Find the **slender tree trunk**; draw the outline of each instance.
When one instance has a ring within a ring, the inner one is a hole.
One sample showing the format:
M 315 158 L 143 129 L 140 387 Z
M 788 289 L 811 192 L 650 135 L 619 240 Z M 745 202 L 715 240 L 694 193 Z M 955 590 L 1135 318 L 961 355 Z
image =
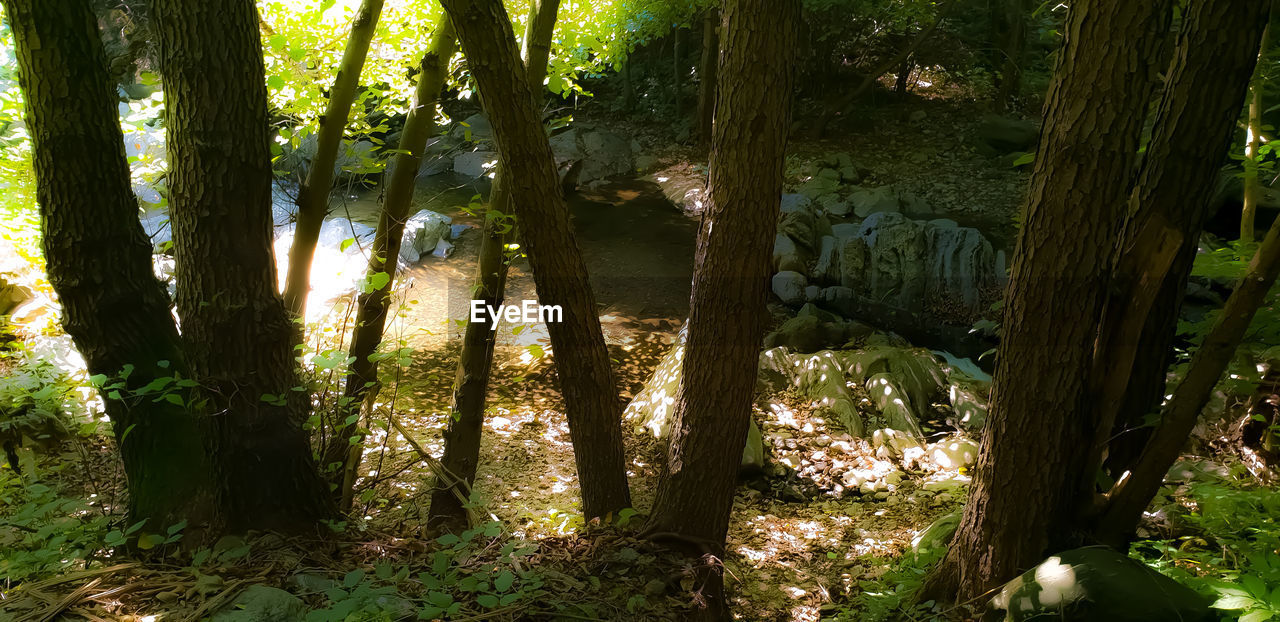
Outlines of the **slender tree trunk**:
M 582 508 L 586 517 L 604 517 L 630 505 L 621 434 L 621 406 L 584 261 L 573 234 L 549 142 L 530 100 L 531 96 L 526 74 L 521 68 L 511 26 L 500 0 L 443 0 L 443 4 L 451 16 L 481 92 L 486 94 L 490 121 L 493 126 L 501 162 L 513 196 L 522 198 L 514 204 L 541 304 L 561 306 L 564 320 L 547 324 L 574 448 L 582 496 Z
M 635 106 L 634 87 L 632 72 L 633 59 L 631 57 L 635 52 L 633 51 L 628 53 L 627 57 L 623 61 L 622 71 L 624 111 L 629 112 L 633 111 Z
M 698 108 L 700 146 L 705 149 L 709 149 L 713 138 L 712 129 L 714 116 L 716 93 L 718 53 L 719 46 L 718 29 L 720 18 L 718 5 L 706 10 L 703 19 L 703 29 L 701 55 L 699 67 L 700 78 Z
M 1129 476 L 1121 479 L 1108 496 L 1106 508 L 1098 527 L 1098 538 L 1105 542 L 1114 543 L 1124 542 L 1137 525 L 1143 511 L 1158 492 L 1165 475 L 1176 460 L 1254 316 L 1280 272 L 1280 220 L 1276 220 L 1250 264 L 1249 270 L 1230 297 L 1215 324 L 1193 356 L 1186 375 L 1162 411 L 1161 422 Z
M 1113 349 L 1099 348 L 1097 358 L 1113 365 L 1099 373 L 1099 379 L 1111 378 L 1125 393 L 1117 400 L 1114 391 L 1096 401 L 1100 408 L 1116 405 L 1110 426 L 1105 415 L 1099 420 L 1097 450 L 1108 444 L 1107 468 L 1115 479 L 1133 467 L 1153 428 L 1142 425 L 1146 415 L 1161 408 L 1179 313 L 1223 153 L 1228 149 L 1248 81 L 1253 71 L 1268 11 L 1265 3 L 1238 3 L 1221 0 L 1195 0 L 1188 7 L 1146 152 L 1143 171 L 1131 198 L 1131 219 L 1127 226 L 1129 240 L 1138 240 L 1144 230 L 1166 228 L 1177 233 L 1181 243 L 1165 276 L 1153 275 L 1159 289 L 1131 287 L 1142 274 L 1150 272 L 1150 256 L 1142 256 L 1135 244 L 1127 244 L 1116 268 L 1120 279 L 1131 281 L 1113 289 L 1113 305 L 1154 292 L 1150 308 L 1142 320 L 1140 334 L 1119 331 L 1112 343 L 1129 348 L 1132 366 L 1126 374 Z
M 682 53 L 681 46 L 682 30 L 678 25 L 673 27 L 672 60 L 672 94 L 675 119 L 680 120 L 683 116 L 683 101 L 682 97 L 683 83 L 683 68 L 681 59 Z
M 701 225 L 696 252 L 688 336 L 681 388 L 676 397 L 667 462 L 660 480 L 648 529 L 651 534 L 673 534 L 683 541 L 700 543 L 703 553 L 722 559 L 738 469 L 750 420 L 760 345 L 765 324 L 771 248 L 782 189 L 783 168 L 791 102 L 799 2 L 792 0 L 727 0 L 724 7 L 720 78 L 709 178 L 711 206 Z M 706 619 L 728 619 L 718 564 L 713 561 L 704 569 L 701 588 L 708 601 L 700 616 Z
M 160 377 L 188 375 L 166 293 L 152 272 L 151 245 L 138 220 L 138 205 L 131 191 L 113 84 L 109 77 L 95 19 L 86 3 L 66 0 L 4 0 L 4 10 L 15 40 L 26 123 L 32 142 L 43 248 L 49 279 L 61 302 L 63 325 L 84 358 L 90 373 L 117 377 L 126 366 L 134 367 L 126 382 L 129 389 L 137 389 Z M 149 396 L 131 397 L 126 390 L 121 400 L 102 394 L 119 445 L 129 491 L 129 521 L 148 520 L 147 531 L 158 531 L 186 517 L 193 526 L 207 523 L 213 512 L 207 455 L 202 444 L 203 430 L 187 407 Z M 188 398 L 186 390 L 175 395 Z
M 1240 238 L 1242 242 L 1250 243 L 1256 240 L 1255 228 L 1256 210 L 1261 191 L 1259 176 L 1259 151 L 1261 140 L 1263 105 L 1262 97 L 1263 83 L 1259 75 L 1249 87 L 1249 97 L 1245 170 Z M 1265 30 L 1258 57 L 1265 53 L 1266 35 Z
M 1003 22 L 1005 29 L 1000 46 L 1003 62 L 1000 77 L 999 91 L 997 95 L 995 105 L 998 112 L 1004 111 L 1018 94 L 1021 86 L 1021 69 L 1026 43 L 1026 28 L 1027 14 L 1030 9 L 1028 0 L 1000 0 L 1001 8 L 1005 14 Z
M 378 382 L 378 363 L 376 355 L 389 312 L 399 253 L 416 179 L 427 143 L 434 125 L 437 99 L 447 74 L 450 60 L 456 49 L 456 37 L 449 19 L 442 16 L 423 59 L 413 102 L 404 126 L 389 180 L 386 185 L 383 205 L 370 256 L 366 280 L 372 282 L 380 273 L 387 276 L 384 286 L 360 294 L 349 354 L 353 359 L 345 387 L 343 415 L 335 424 L 340 427 L 326 446 L 324 462 L 327 467 L 340 462 L 338 489 L 340 506 L 344 511 L 350 508 L 352 488 L 363 451 L 362 439 L 357 421 L 364 398 Z
M 153 15 L 165 92 L 170 201 L 177 283 L 177 308 L 189 363 L 200 385 L 212 424 L 222 507 L 231 529 L 300 527 L 332 513 L 322 481 L 317 474 L 302 423 L 309 408 L 309 395 L 294 388 L 301 384 L 293 354 L 293 332 L 290 318 L 277 291 L 271 227 L 271 172 L 266 89 L 258 28 L 258 15 L 252 0 L 220 0 L 202 3 L 154 0 Z
M 441 462 L 454 481 L 447 482 L 437 479 L 430 506 L 428 525 L 429 529 L 456 531 L 467 528 L 468 514 L 461 499 L 469 498 L 478 465 L 487 390 L 491 373 L 496 332 L 485 322 L 467 322 L 455 380 L 451 416 L 443 433 L 444 451 Z M 505 248 L 513 232 L 507 217 L 513 213 L 512 198 L 504 179 L 507 172 L 499 167 L 490 195 L 490 213 L 486 215 L 472 294 L 473 299 L 483 300 L 487 306 L 497 308 L 503 303 L 508 266 Z M 535 110 L 542 108 L 543 88 L 559 0 L 540 0 L 532 3 L 523 41 L 522 56 Z
M 312 260 L 323 221 L 328 212 L 329 197 L 334 175 L 334 167 L 353 102 L 356 98 L 361 71 L 383 7 L 383 0 L 363 0 L 353 20 L 350 36 L 330 92 L 326 109 L 319 122 L 316 153 L 310 164 L 307 175 L 297 198 L 298 212 L 284 289 L 285 305 L 293 315 L 301 320 L 305 318 L 306 299 L 310 289 L 309 278 Z
M 1040 561 L 1047 550 L 1067 544 L 1086 472 L 1087 453 L 1078 450 L 1094 439 L 1079 417 L 1090 409 L 1089 373 L 1114 250 L 1118 241 L 1152 82 L 1145 73 L 1155 71 L 1152 55 L 1171 15 L 1171 3 L 1082 0 L 1071 5 L 1064 31 L 1066 38 L 1046 104 L 1044 125 L 1006 297 L 1003 330 L 991 407 L 968 504 L 947 557 L 931 578 L 927 592 L 969 600 Z

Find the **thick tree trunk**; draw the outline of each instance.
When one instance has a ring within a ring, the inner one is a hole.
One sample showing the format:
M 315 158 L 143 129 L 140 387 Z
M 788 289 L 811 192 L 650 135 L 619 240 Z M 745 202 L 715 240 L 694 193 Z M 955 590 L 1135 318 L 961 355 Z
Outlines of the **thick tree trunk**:
M 968 504 L 947 557 L 931 578 L 928 592 L 970 600 L 1040 561 L 1046 550 L 1067 544 L 1083 480 L 1094 475 L 1086 472 L 1087 453 L 1078 450 L 1093 440 L 1092 432 L 1079 416 L 1090 409 L 1089 372 L 1111 266 L 1137 157 L 1138 143 L 1153 82 L 1145 74 L 1155 71 L 1152 55 L 1171 15 L 1171 3 L 1082 0 L 1071 5 L 1065 29 L 1066 38 L 1046 104 L 1045 120 L 1006 297 L 1001 345 L 991 408 Z
M 1096 401 L 1100 408 L 1119 406 L 1098 421 L 1097 455 L 1108 444 L 1107 467 L 1113 478 L 1119 478 L 1134 465 L 1153 428 L 1142 426 L 1146 416 L 1161 405 L 1181 305 L 1223 153 L 1228 149 L 1267 20 L 1267 3 L 1238 3 L 1221 0 L 1197 0 L 1189 5 L 1154 124 L 1142 171 L 1132 196 L 1126 246 L 1117 266 L 1118 277 L 1131 280 L 1112 290 L 1115 311 L 1129 299 L 1155 294 L 1149 310 L 1138 325 L 1141 333 L 1120 331 L 1111 342 L 1128 350 L 1132 368 L 1117 360 L 1115 348 L 1100 348 L 1096 357 L 1112 366 L 1099 372 L 1099 380 L 1110 378 L 1124 392 L 1121 400 L 1113 392 Z M 1179 247 L 1165 276 L 1152 275 L 1159 288 L 1138 289 L 1133 286 L 1143 273 L 1150 273 L 1150 256 L 1143 256 L 1132 243 L 1146 230 L 1166 227 L 1180 237 Z
M 309 166 L 308 173 L 297 198 L 298 211 L 283 295 L 286 306 L 293 315 L 301 320 L 305 318 L 306 299 L 310 289 L 309 276 L 315 249 L 323 221 L 327 213 L 336 160 L 353 102 L 356 97 L 361 71 L 382 10 L 383 0 L 363 0 L 353 20 L 350 36 L 331 89 L 325 112 L 319 122 L 316 153 Z
M 384 286 L 361 294 L 349 351 L 353 359 L 344 392 L 345 416 L 338 418 L 334 426 L 341 426 L 329 440 L 323 461 L 326 467 L 341 462 L 337 491 L 341 509 L 350 509 L 352 488 L 363 451 L 362 436 L 352 415 L 358 417 L 366 395 L 378 383 L 378 366 L 375 354 L 381 342 L 390 306 L 399 253 L 416 179 L 427 143 L 434 125 L 437 99 L 456 48 L 456 38 L 449 18 L 441 16 L 428 50 L 423 57 L 413 103 L 407 116 L 390 176 L 385 188 L 384 201 L 369 260 L 366 279 L 371 282 L 377 275 L 386 273 Z
M 64 0 L 4 0 L 4 9 L 14 37 L 28 130 L 31 135 L 44 254 L 49 278 L 62 306 L 62 324 L 85 359 L 89 373 L 117 377 L 125 366 L 134 367 L 126 382 L 129 389 L 137 389 L 157 378 L 188 374 L 166 293 L 152 272 L 151 245 L 138 220 L 138 205 L 132 193 L 117 112 L 117 102 L 94 19 L 86 3 Z M 128 487 L 130 521 L 148 520 L 147 531 L 158 531 L 186 517 L 193 526 L 206 524 L 213 512 L 207 455 L 202 444 L 203 430 L 186 406 L 155 399 L 154 395 L 131 397 L 125 390 L 123 400 L 102 396 L 120 447 Z
M 658 488 L 648 529 L 652 534 L 675 534 L 681 540 L 700 543 L 706 553 L 722 559 L 738 469 L 750 421 L 760 346 L 765 323 L 771 248 L 782 189 L 783 168 L 791 102 L 799 2 L 792 0 L 729 0 L 725 3 L 714 138 L 710 160 L 710 207 L 701 224 L 696 252 L 687 348 L 680 391 L 676 397 L 668 456 Z M 720 569 L 713 565 L 704 571 L 702 589 L 709 603 L 701 618 L 729 619 L 722 596 Z
M 713 138 L 712 129 L 715 109 L 719 40 L 718 32 L 720 14 L 718 6 L 707 9 L 703 18 L 703 28 L 701 54 L 699 65 L 699 93 L 698 108 L 700 145 L 705 149 L 709 149 Z
M 444 447 L 441 463 L 450 475 L 451 481 L 437 480 L 432 496 L 428 519 L 429 529 L 457 531 L 467 528 L 468 514 L 461 499 L 469 498 L 478 465 L 487 390 L 491 373 L 496 332 L 485 322 L 467 322 L 455 380 L 451 416 L 443 433 Z M 505 170 L 499 167 L 490 194 L 490 214 L 486 215 L 471 298 L 484 301 L 487 306 L 498 308 L 504 300 L 506 279 L 509 265 L 505 251 L 508 240 L 513 238 L 512 224 L 507 218 L 513 211 Z M 522 56 L 535 110 L 542 108 L 543 87 L 558 8 L 560 0 L 540 0 L 532 3 L 523 41 Z
M 301 384 L 293 354 L 293 325 L 279 295 L 271 241 L 271 177 L 266 90 L 258 29 L 258 15 L 252 0 L 220 0 L 202 3 L 154 0 L 153 15 L 165 92 L 170 201 L 177 283 L 177 308 L 188 359 L 212 422 L 222 509 L 231 529 L 301 527 L 332 513 L 322 481 L 317 474 L 302 423 L 309 408 L 309 394 L 294 389 Z
M 549 323 L 548 327 L 574 449 L 585 517 L 603 517 L 630 505 L 621 435 L 621 406 L 586 269 L 578 245 L 574 239 L 549 142 L 533 106 L 526 74 L 521 68 L 511 26 L 500 0 L 444 0 L 443 4 L 451 16 L 481 92 L 485 94 L 503 169 L 516 201 L 515 208 L 541 304 L 561 306 L 564 321 Z

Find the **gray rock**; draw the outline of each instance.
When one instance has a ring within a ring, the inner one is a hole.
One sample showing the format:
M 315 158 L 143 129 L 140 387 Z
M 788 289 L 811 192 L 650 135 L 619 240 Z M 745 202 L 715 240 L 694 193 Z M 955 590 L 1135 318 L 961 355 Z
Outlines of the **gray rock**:
M 467 117 L 450 131 L 450 137 L 457 141 L 482 142 L 490 142 L 493 138 L 492 126 L 482 114 L 477 113 Z
M 786 213 L 811 210 L 812 200 L 808 197 L 802 194 L 793 194 L 782 194 L 780 202 L 780 209 L 781 213 Z
M 783 271 L 774 275 L 772 279 L 772 291 L 787 305 L 797 305 L 803 303 L 805 299 L 804 294 L 805 287 L 808 285 L 805 276 L 799 272 L 793 271 Z
M 982 144 L 997 154 L 1019 151 L 1028 151 L 1032 149 L 1038 140 L 1040 129 L 1034 121 L 1007 118 L 996 115 L 985 115 L 977 129 L 977 135 Z
M 300 598 L 281 589 L 260 585 L 251 585 L 241 593 L 233 602 L 212 616 L 212 622 L 304 622 L 308 609 Z
M 854 214 L 860 218 L 865 218 L 875 213 L 884 212 L 900 212 L 901 208 L 898 196 L 890 186 L 882 186 L 874 188 L 857 190 L 849 196 L 849 201 L 852 205 Z
M 617 176 L 634 174 L 635 162 L 629 141 L 616 134 L 603 130 L 576 126 L 552 137 L 550 143 L 558 164 L 562 166 L 571 162 L 581 162 L 578 178 L 579 184 L 587 184 Z
M 491 173 L 499 155 L 495 152 L 482 150 L 460 153 L 452 159 L 454 173 L 471 177 L 480 177 Z
M 433 252 L 440 241 L 449 239 L 452 233 L 450 217 L 430 210 L 421 210 L 409 218 L 406 222 L 400 249 L 400 259 L 407 264 L 412 264 L 418 262 L 423 254 Z
M 833 236 L 824 236 L 820 239 L 818 257 L 810 276 L 817 282 L 837 282 L 839 278 L 836 250 L 837 238 Z
M 831 235 L 838 240 L 844 240 L 858 236 L 860 229 L 860 225 L 853 223 L 841 223 L 830 226 L 832 231 Z
M 317 244 L 320 246 L 349 254 L 359 253 L 370 248 L 376 232 L 373 227 L 341 217 L 326 220 L 322 225 Z M 353 241 L 349 244 L 343 245 L 349 240 Z
M 816 285 L 808 285 L 804 291 L 804 298 L 806 302 L 812 302 L 817 300 L 820 295 L 821 288 Z
M 776 270 L 783 271 L 804 272 L 809 254 L 801 250 L 793 239 L 782 233 L 775 235 L 775 242 L 773 252 L 773 264 Z
M 791 238 L 796 244 L 807 252 L 811 252 L 817 248 L 818 236 L 820 229 L 817 218 L 814 212 L 807 210 L 798 210 L 782 213 L 779 219 L 777 230 L 779 234 L 783 234 Z
M 433 256 L 442 259 L 447 258 L 452 255 L 455 246 L 443 239 L 439 239 L 432 253 Z

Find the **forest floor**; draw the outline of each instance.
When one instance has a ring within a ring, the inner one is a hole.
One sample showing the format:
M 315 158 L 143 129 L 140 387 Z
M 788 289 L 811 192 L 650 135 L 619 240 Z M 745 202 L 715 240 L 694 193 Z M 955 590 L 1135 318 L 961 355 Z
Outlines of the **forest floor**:
M 577 513 L 576 474 L 544 325 L 500 335 L 478 478 L 479 511 L 492 521 L 459 539 L 423 540 L 431 477 L 408 443 L 382 423 L 393 412 L 426 449 L 438 455 L 457 358 L 458 318 L 464 317 L 477 235 L 464 235 L 453 258 L 413 269 L 402 309 L 388 336 L 413 349 L 409 366 L 385 370 L 355 514 L 336 539 L 287 539 L 259 535 L 219 542 L 196 564 L 170 544 L 120 559 L 98 558 L 91 571 L 74 558 L 60 574 L 12 592 L 0 607 L 13 620 L 49 620 L 66 611 L 71 619 L 160 620 L 198 619 L 228 605 L 247 584 L 270 584 L 304 595 L 316 622 L 358 611 L 397 620 L 401 613 L 453 612 L 451 619 L 677 619 L 694 600 L 684 560 L 633 536 L 639 517 L 620 527 L 583 526 Z M 870 447 L 813 414 L 812 405 L 782 393 L 758 396 L 756 414 L 773 467 L 744 483 L 735 498 L 725 563 L 729 593 L 739 619 L 816 621 L 848 607 L 851 598 L 870 589 L 930 523 L 962 507 L 966 475 L 958 471 L 910 475 L 891 491 L 865 496 L 843 489 L 832 468 L 842 464 L 874 465 L 880 459 Z M 695 223 L 670 207 L 655 188 L 627 183 L 587 190 L 573 207 L 623 397 L 635 395 L 670 345 L 687 312 Z M 976 154 L 970 145 L 977 113 L 971 104 L 921 98 L 906 106 L 861 109 L 846 138 L 793 142 L 794 159 L 801 161 L 846 151 L 869 173 L 863 185 L 904 184 L 937 207 L 940 215 L 988 229 L 1005 246 L 1026 173 Z M 6 486 L 0 505 L 12 525 L 28 513 L 79 515 L 101 512 L 112 529 L 119 529 L 120 472 L 106 439 L 94 436 L 72 466 L 46 470 L 48 490 L 20 493 Z M 634 504 L 641 516 L 649 508 L 665 446 L 640 428 L 624 429 Z M 694 168 L 704 164 L 690 146 L 670 146 L 667 130 L 632 122 L 628 127 L 655 158 L 654 169 Z M 534 299 L 529 275 L 517 264 L 511 278 L 507 300 Z M 0 524 L 0 546 L 27 537 Z M 327 327 L 342 327 L 346 310 L 339 304 Z M 69 555 L 66 541 L 54 544 L 55 555 Z M 79 498 L 83 505 L 54 505 Z M 492 591 L 494 602 L 477 600 Z

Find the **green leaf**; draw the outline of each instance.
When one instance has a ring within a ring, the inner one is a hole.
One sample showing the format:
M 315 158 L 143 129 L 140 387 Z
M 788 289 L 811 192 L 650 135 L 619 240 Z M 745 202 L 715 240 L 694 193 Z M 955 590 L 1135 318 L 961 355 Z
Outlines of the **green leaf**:
M 1259 609 L 1246 613 L 1239 618 L 1239 622 L 1264 622 L 1271 619 L 1275 616 L 1275 612 Z
M 491 609 L 495 608 L 499 605 L 499 601 L 498 597 L 491 594 L 482 594 L 477 597 L 477 603 L 484 607 Z
M 499 592 L 507 592 L 511 587 L 515 578 L 514 574 L 508 570 L 503 570 L 494 580 L 493 585 L 495 590 Z
M 267 83 L 269 87 L 273 90 L 280 90 L 284 88 L 285 84 L 284 79 L 276 75 L 272 75 L 267 78 Z

